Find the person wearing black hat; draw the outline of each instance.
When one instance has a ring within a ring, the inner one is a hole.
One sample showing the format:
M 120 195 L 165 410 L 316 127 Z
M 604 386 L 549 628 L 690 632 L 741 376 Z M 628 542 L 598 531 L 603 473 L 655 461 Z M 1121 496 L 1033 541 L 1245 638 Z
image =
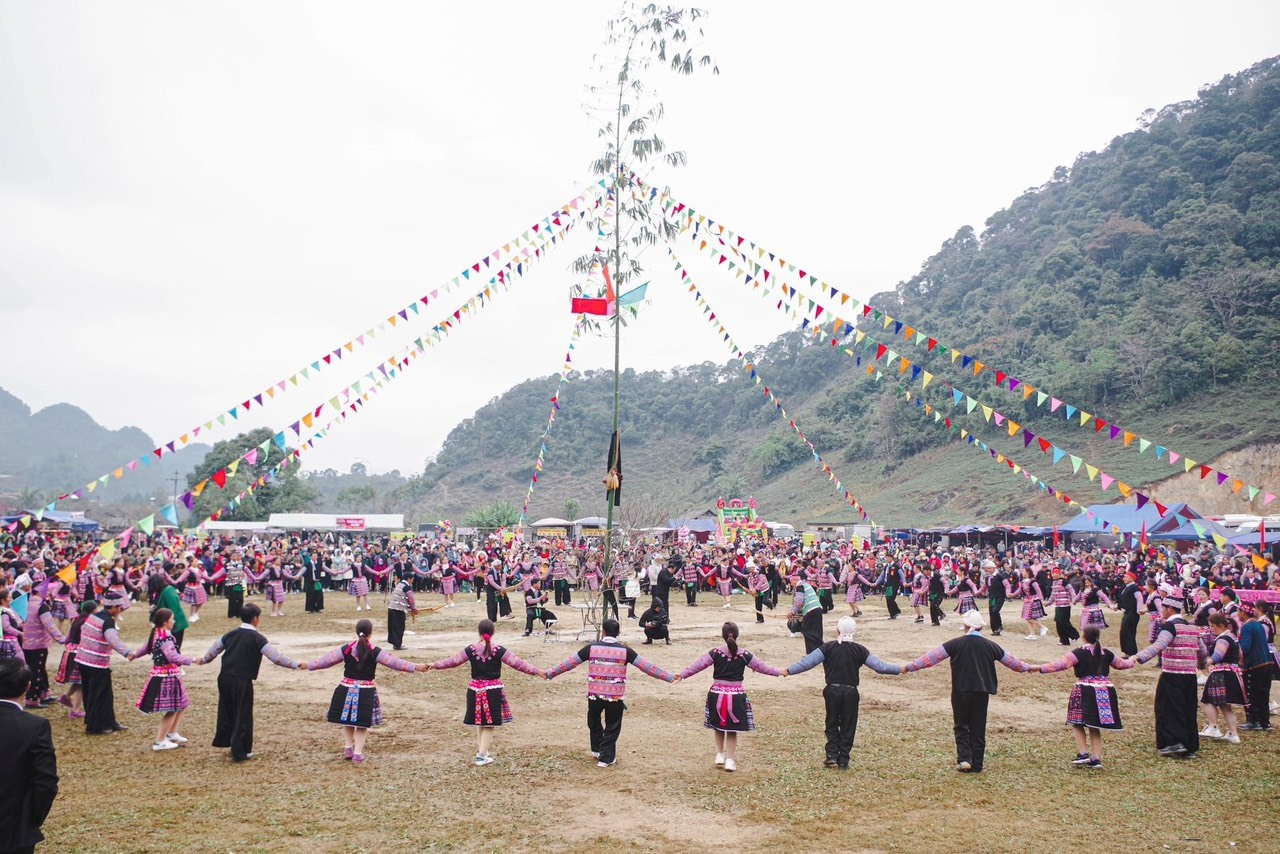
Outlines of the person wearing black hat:
M 639 619 L 639 625 L 644 631 L 646 638 L 643 644 L 651 644 L 655 640 L 663 640 L 670 645 L 669 627 L 670 619 L 663 602 L 655 597 L 651 607 L 643 613 Z
M 651 585 L 651 591 L 655 604 L 660 600 L 665 610 L 669 604 L 669 592 L 671 588 L 680 585 L 679 575 L 684 563 L 683 558 L 677 554 L 670 558 L 667 565 L 661 569 Z
M 1160 756 L 1186 759 L 1195 758 L 1199 747 L 1196 673 L 1207 657 L 1201 630 L 1183 616 L 1184 605 L 1181 590 L 1170 590 L 1163 598 L 1161 604 L 1163 620 L 1160 624 L 1155 643 L 1128 659 L 1134 663 L 1142 664 L 1159 655 L 1162 669 L 1155 692 L 1155 723 L 1157 748 Z

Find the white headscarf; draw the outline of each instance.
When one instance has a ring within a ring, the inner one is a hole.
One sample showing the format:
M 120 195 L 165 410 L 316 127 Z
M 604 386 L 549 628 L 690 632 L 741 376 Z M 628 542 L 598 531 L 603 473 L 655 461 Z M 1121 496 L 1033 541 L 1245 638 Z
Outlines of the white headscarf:
M 853 617 L 845 616 L 838 621 L 837 628 L 838 635 L 837 642 L 842 643 L 853 642 L 854 637 L 857 627 L 856 621 Z

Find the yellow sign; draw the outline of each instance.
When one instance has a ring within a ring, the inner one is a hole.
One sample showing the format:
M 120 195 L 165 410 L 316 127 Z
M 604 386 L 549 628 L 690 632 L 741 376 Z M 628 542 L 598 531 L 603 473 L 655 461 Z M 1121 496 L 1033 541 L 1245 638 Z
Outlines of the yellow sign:
M 814 545 L 817 536 L 812 532 L 805 532 L 801 534 L 802 540 L 803 547 L 810 547 Z
M 606 529 L 600 528 L 583 528 L 581 535 L 583 537 L 587 537 L 604 538 L 606 535 Z
M 568 533 L 565 528 L 558 527 L 554 528 L 538 528 L 534 530 L 537 537 L 567 537 Z

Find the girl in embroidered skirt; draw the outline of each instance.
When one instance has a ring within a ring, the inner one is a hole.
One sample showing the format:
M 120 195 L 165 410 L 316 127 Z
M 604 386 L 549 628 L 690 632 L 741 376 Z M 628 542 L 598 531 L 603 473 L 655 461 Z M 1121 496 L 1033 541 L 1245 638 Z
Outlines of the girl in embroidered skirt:
M 24 664 L 26 660 L 22 647 L 22 633 L 23 621 L 11 607 L 11 592 L 6 588 L 0 587 L 0 625 L 3 629 L 0 633 L 0 659 L 7 658 L 19 658 Z
M 871 582 L 862 572 L 861 561 L 850 561 L 847 565 L 845 580 L 847 587 L 846 602 L 850 607 L 853 616 L 861 616 L 860 603 L 865 600 L 864 584 L 870 586 Z
M 478 727 L 475 766 L 484 766 L 495 761 L 489 752 L 495 729 L 513 720 L 501 678 L 501 665 L 506 664 L 524 673 L 546 679 L 545 672 L 527 663 L 505 648 L 491 642 L 495 627 L 492 621 L 485 619 L 478 624 L 480 641 L 467 647 L 450 657 L 429 665 L 429 669 L 447 669 L 470 662 L 471 678 L 468 687 L 463 721 L 465 725 Z
M 181 655 L 177 650 L 175 639 L 171 633 L 174 625 L 174 613 L 166 608 L 159 608 L 151 614 L 152 630 L 147 644 L 139 651 L 139 655 L 150 653 L 152 658 L 152 669 L 142 693 L 135 705 L 144 714 L 161 714 L 162 718 L 158 726 L 156 739 L 151 748 L 157 752 L 176 748 L 189 740 L 177 731 L 184 712 L 191 703 L 182 678 L 182 666 L 193 664 L 193 659 Z
M 924 623 L 924 616 L 923 609 L 928 608 L 928 577 L 925 573 L 916 572 L 912 582 L 912 591 L 910 603 L 916 614 L 915 623 Z
M 81 602 L 79 614 L 71 623 L 67 633 L 63 653 L 54 682 L 68 686 L 66 692 L 57 701 L 69 708 L 69 717 L 73 719 L 81 719 L 85 716 L 82 705 L 83 697 L 79 668 L 76 663 L 76 653 L 80 640 L 83 623 L 97 610 L 98 603 L 91 599 Z
M 962 574 L 957 576 L 955 583 L 947 591 L 948 595 L 958 595 L 958 602 L 955 610 L 961 615 L 973 610 L 977 610 L 975 598 L 979 590 L 976 580 Z
M 207 602 L 208 596 L 203 583 L 208 580 L 201 564 L 192 557 L 189 562 L 185 571 L 177 579 L 182 585 L 181 601 L 189 606 L 189 614 L 188 621 L 193 624 L 200 621 L 199 613 L 202 606 Z
M 1073 765 L 1091 770 L 1101 770 L 1102 730 L 1119 731 L 1123 729 L 1116 690 L 1108 678 L 1110 668 L 1127 669 L 1134 666 L 1133 662 L 1117 656 L 1099 644 L 1100 630 L 1096 625 L 1086 625 L 1082 634 L 1083 644 L 1057 661 L 1040 665 L 1032 671 L 1045 674 L 1058 672 L 1072 667 L 1077 679 L 1069 698 L 1066 723 L 1072 727 L 1078 750 Z
M 725 622 L 722 627 L 722 635 L 725 645 L 711 650 L 693 662 L 676 676 L 676 682 L 713 666 L 713 681 L 707 697 L 704 713 L 704 727 L 714 731 L 716 750 L 715 765 L 730 773 L 736 770 L 735 758 L 738 733 L 755 730 L 753 709 L 743 687 L 743 678 L 747 668 L 769 676 L 780 676 L 782 672 L 737 646 L 739 628 L 734 622 Z
M 1199 734 L 1203 737 L 1221 739 L 1231 744 L 1240 744 L 1235 707 L 1243 707 L 1247 705 L 1243 676 L 1239 667 L 1240 659 L 1239 643 L 1232 630 L 1232 619 L 1224 612 L 1215 612 L 1209 619 L 1209 626 L 1216 636 L 1209 661 L 1209 673 L 1201 698 L 1208 724 Z M 1225 733 L 1220 730 L 1218 725 L 1220 716 L 1226 728 Z
M 343 758 L 361 765 L 365 760 L 364 748 L 368 729 L 383 724 L 380 700 L 374 681 L 377 665 L 381 664 L 402 672 L 422 672 L 431 668 L 425 664 L 416 664 L 401 659 L 371 644 L 369 640 L 373 630 L 373 622 L 362 618 L 356 625 L 357 639 L 307 664 L 308 671 L 331 667 L 341 662 L 344 666 L 344 676 L 334 692 L 327 715 L 327 722 L 342 726 L 344 742 Z
M 1145 584 L 1144 602 L 1147 616 L 1150 622 L 1149 637 L 1150 643 L 1154 643 L 1159 635 L 1162 622 L 1162 595 L 1158 589 L 1156 579 L 1148 578 Z
M 1082 627 L 1092 625 L 1100 629 L 1108 627 L 1102 607 L 1102 602 L 1115 610 L 1115 606 L 1106 594 L 1095 585 L 1093 578 L 1085 573 L 1081 591 L 1073 597 L 1073 602 L 1083 604 Z
M 1019 591 L 1023 599 L 1021 617 L 1028 625 L 1030 634 L 1025 639 L 1035 640 L 1047 634 L 1048 629 L 1039 622 L 1045 617 L 1043 593 L 1030 566 L 1023 569 L 1023 577 L 1019 586 Z

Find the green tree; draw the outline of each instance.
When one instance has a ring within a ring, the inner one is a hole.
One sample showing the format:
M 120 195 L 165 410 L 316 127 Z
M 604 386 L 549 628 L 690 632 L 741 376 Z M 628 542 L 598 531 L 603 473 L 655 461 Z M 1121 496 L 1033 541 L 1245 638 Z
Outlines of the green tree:
M 214 445 L 202 463 L 187 478 L 188 486 L 193 489 L 202 482 L 208 480 L 200 496 L 196 498 L 192 512 L 193 520 L 202 521 L 221 509 L 221 519 L 245 521 L 265 521 L 273 513 L 300 512 L 307 510 L 319 496 L 299 478 L 296 463 L 271 475 L 271 471 L 293 452 L 288 446 L 283 450 L 273 441 L 274 433 L 268 428 L 259 428 Z M 228 472 L 225 488 L 219 489 L 212 477 L 230 466 L 239 459 L 235 474 Z M 247 495 L 232 509 L 225 509 L 227 504 L 259 479 L 265 479 L 251 495 Z M 256 447 L 259 451 L 253 465 L 241 457 Z
M 562 518 L 571 521 L 581 517 L 582 509 L 582 505 L 577 499 L 569 498 L 564 503 L 562 507 Z
M 500 501 L 486 507 L 473 510 L 464 517 L 462 526 L 487 530 L 493 530 L 513 527 L 518 523 L 520 514 L 518 508 L 509 503 Z
M 354 486 L 346 487 L 337 494 L 335 500 L 339 509 L 345 511 L 363 511 L 367 512 L 371 509 L 376 496 L 376 490 L 371 486 Z

